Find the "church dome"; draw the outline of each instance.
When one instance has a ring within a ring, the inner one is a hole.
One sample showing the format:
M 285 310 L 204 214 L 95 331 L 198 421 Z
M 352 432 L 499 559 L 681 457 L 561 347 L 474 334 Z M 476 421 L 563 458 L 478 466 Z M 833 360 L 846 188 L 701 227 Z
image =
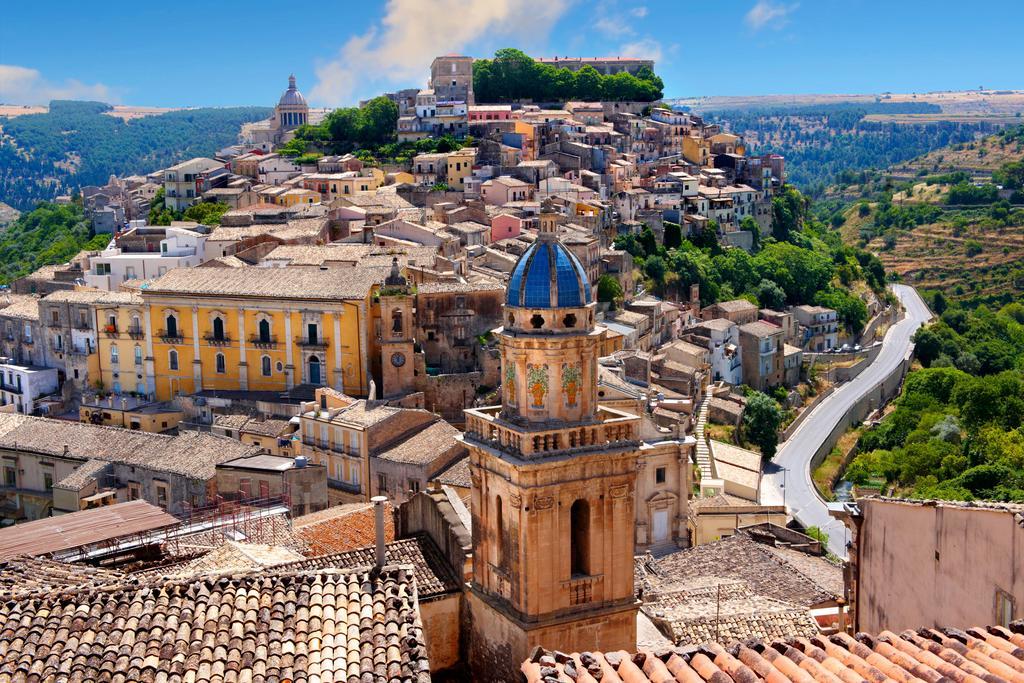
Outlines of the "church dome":
M 284 92 L 279 100 L 278 106 L 306 106 L 306 101 L 303 95 L 297 89 L 295 75 L 289 76 L 289 85 L 286 91 Z
M 554 308 L 583 307 L 591 302 L 591 288 L 584 268 L 579 259 L 557 240 L 541 238 L 532 244 L 520 258 L 511 274 L 505 304 L 512 307 L 533 308 Z

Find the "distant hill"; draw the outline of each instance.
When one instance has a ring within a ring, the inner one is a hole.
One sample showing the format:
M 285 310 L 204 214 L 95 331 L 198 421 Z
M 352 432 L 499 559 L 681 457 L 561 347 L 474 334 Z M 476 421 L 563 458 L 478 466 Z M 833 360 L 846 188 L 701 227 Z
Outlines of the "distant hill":
M 894 102 L 879 101 L 875 102 L 843 102 L 739 109 L 701 110 L 701 115 L 709 122 L 722 124 L 725 129 L 743 136 L 748 144 L 748 154 L 778 153 L 785 156 L 788 179 L 807 193 L 820 197 L 828 186 L 845 177 L 850 177 L 865 169 L 885 168 L 948 145 L 971 141 L 982 134 L 996 132 L 1006 123 L 1002 121 L 978 120 L 957 121 L 933 119 L 942 109 L 934 103 L 906 101 Z M 896 117 L 910 117 L 908 122 Z
M 890 174 L 879 176 L 856 188 L 865 198 L 843 209 L 842 233 L 847 243 L 864 245 L 878 256 L 888 272 L 926 292 L 942 292 L 947 300 L 969 308 L 984 304 L 996 307 L 1024 297 L 1024 171 L 1024 126 L 1016 126 L 976 141 L 944 147 L 894 167 Z
M 116 113 L 110 105 L 98 102 L 52 101 L 47 112 L 0 118 L 0 200 L 22 211 L 29 210 L 39 201 L 46 201 L 84 185 L 105 183 L 111 174 L 120 175 L 148 172 L 191 157 L 214 154 L 219 148 L 235 143 L 241 124 L 267 118 L 271 110 L 265 107 L 242 107 L 181 110 L 127 120 L 107 112 Z

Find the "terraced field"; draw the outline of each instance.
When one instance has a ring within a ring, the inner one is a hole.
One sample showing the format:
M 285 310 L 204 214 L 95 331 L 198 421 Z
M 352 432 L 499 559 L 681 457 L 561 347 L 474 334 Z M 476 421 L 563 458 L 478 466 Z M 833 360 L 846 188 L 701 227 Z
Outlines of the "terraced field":
M 921 226 L 899 234 L 893 247 L 887 250 L 881 238 L 869 242 L 869 249 L 877 254 L 888 272 L 897 274 L 901 280 L 922 290 L 941 290 L 951 299 L 972 303 L 1001 303 L 1020 296 L 1024 289 L 1024 226 L 1006 227 L 994 230 L 968 229 L 958 236 L 951 223 L 942 222 Z

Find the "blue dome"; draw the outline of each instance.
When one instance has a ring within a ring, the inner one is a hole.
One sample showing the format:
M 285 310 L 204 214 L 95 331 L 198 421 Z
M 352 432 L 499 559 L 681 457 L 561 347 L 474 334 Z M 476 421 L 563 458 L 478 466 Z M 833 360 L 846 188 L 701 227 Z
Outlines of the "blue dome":
M 530 246 L 518 261 L 511 275 L 507 291 L 506 304 L 513 307 L 542 308 L 583 307 L 591 302 L 591 288 L 584 268 L 577 257 L 559 242 L 540 239 Z

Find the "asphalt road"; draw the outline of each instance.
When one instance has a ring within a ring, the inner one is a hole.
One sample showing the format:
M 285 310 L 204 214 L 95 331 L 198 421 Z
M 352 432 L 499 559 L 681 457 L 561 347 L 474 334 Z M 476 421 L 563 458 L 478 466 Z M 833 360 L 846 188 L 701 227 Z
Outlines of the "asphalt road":
M 848 408 L 861 398 L 901 362 L 912 345 L 912 336 L 922 323 L 930 319 L 931 313 L 915 289 L 906 285 L 894 284 L 892 289 L 905 307 L 907 315 L 888 330 L 883 340 L 883 347 L 873 363 L 851 381 L 842 385 L 816 407 L 790 438 L 781 445 L 774 461 L 767 466 L 761 489 L 761 502 L 765 504 L 786 504 L 791 515 L 806 527 L 817 526 L 829 535 L 829 549 L 838 556 L 845 558 L 848 533 L 845 525 L 829 516 L 825 501 L 817 493 L 811 479 L 810 460 Z

